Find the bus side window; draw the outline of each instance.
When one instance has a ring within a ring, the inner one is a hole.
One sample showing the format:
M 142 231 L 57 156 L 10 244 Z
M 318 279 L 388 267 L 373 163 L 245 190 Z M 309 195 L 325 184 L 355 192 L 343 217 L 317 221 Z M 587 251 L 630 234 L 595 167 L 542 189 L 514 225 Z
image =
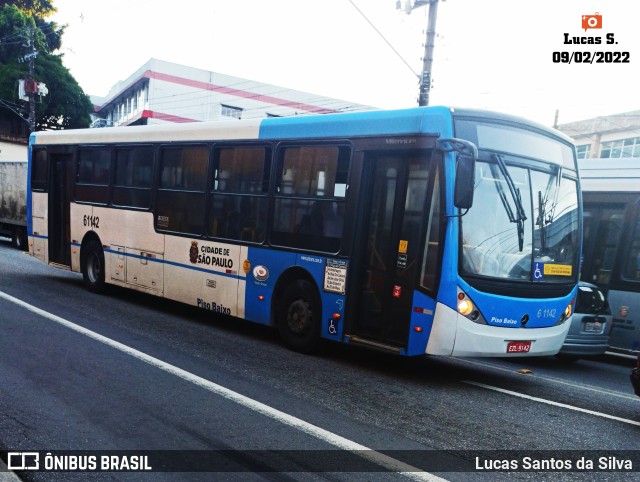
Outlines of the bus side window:
M 426 289 L 435 292 L 437 288 L 436 284 L 438 277 L 440 253 L 440 246 L 442 215 L 441 206 L 440 175 L 439 167 L 435 167 L 435 178 L 433 192 L 431 196 L 431 201 L 427 206 L 426 243 L 422 265 L 421 278 L 421 286 Z
M 205 197 L 206 182 L 209 158 L 209 149 L 204 146 L 189 146 L 187 147 L 168 147 L 161 150 L 160 159 L 160 184 L 157 195 L 155 219 L 157 228 L 171 231 L 198 235 L 203 233 L 204 229 Z
M 150 147 L 136 147 L 128 149 L 119 149 L 116 151 L 115 170 L 115 175 L 113 193 L 113 204 L 117 206 L 144 208 L 149 208 L 151 204 L 151 190 L 154 158 L 153 149 Z
M 207 224 L 207 235 L 214 237 L 260 243 L 265 239 L 271 154 L 271 149 L 260 146 L 217 147 L 214 151 L 214 174 L 210 200 L 209 218 Z
M 32 159 L 31 185 L 32 191 L 47 192 L 48 166 L 48 160 L 47 151 L 43 149 L 34 149 Z
M 627 248 L 625 260 L 623 263 L 623 276 L 625 280 L 637 282 L 640 281 L 640 219 L 636 218 L 635 225 L 629 227 L 632 231 L 632 238 Z
M 107 204 L 109 200 L 109 183 L 111 163 L 111 148 L 86 148 L 78 150 L 78 156 L 76 176 L 76 190 L 75 197 L 77 201 L 101 204 Z
M 603 286 L 609 285 L 614 264 L 616 254 L 624 226 L 624 206 L 598 208 L 585 207 L 585 219 L 589 220 L 586 227 L 584 239 L 589 243 L 589 239 L 594 244 L 585 246 L 588 250 L 585 254 L 591 262 L 588 266 L 587 281 Z
M 276 195 L 271 240 L 273 244 L 312 250 L 337 253 L 340 249 L 344 225 L 344 209 L 348 186 L 347 182 L 350 160 L 350 149 L 345 146 L 290 146 L 281 150 L 278 189 Z

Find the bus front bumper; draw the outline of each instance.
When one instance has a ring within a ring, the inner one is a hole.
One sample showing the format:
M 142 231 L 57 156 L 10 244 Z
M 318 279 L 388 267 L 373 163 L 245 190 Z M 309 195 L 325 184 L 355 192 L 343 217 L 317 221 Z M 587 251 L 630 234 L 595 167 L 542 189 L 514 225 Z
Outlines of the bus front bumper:
M 426 354 L 465 357 L 503 357 L 526 356 L 545 356 L 557 354 L 561 348 L 571 325 L 571 317 L 560 325 L 544 328 L 507 328 L 475 323 L 448 307 L 438 303 L 429 340 L 427 345 Z M 512 342 L 531 342 L 529 350 L 525 352 L 509 352 L 508 348 Z

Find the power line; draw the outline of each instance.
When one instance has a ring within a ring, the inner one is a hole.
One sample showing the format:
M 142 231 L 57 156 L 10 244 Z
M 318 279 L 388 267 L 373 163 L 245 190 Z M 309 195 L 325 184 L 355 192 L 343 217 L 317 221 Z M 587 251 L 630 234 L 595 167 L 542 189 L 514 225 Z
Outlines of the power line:
M 385 37 L 375 25 L 369 19 L 360 9 L 354 2 L 353 0 L 349 0 L 349 2 L 369 24 L 382 39 L 400 59 L 407 67 L 416 77 L 420 78 L 420 75 L 414 71 L 410 65 L 394 47 Z

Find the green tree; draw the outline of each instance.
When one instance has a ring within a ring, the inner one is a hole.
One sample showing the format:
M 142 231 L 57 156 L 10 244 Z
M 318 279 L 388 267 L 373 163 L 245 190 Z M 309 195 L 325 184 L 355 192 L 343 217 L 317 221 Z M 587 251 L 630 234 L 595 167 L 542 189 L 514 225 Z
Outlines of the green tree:
M 38 52 L 34 62 L 35 70 L 34 80 L 46 84 L 48 91 L 47 96 L 36 96 L 36 130 L 89 127 L 92 105 L 90 100 L 64 65 L 59 51 L 64 28 L 45 18 L 55 12 L 52 2 L 45 0 L 19 0 L 11 2 L 0 1 L 0 117 L 17 115 L 24 119 L 28 118 L 28 103 L 18 99 L 18 80 L 28 78 L 29 62 L 25 60 L 25 55 L 30 54 L 34 49 Z
M 29 16 L 44 18 L 56 12 L 57 10 L 49 0 L 16 0 L 10 1 L 0 0 L 0 7 L 4 7 L 6 5 L 13 5 L 15 6 Z

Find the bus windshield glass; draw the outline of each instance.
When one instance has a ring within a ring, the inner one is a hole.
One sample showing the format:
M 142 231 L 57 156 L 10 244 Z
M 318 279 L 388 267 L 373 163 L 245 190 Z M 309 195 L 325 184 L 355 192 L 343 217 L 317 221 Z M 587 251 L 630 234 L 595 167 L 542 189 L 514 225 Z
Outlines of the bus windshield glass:
M 487 277 L 511 280 L 550 283 L 575 282 L 578 275 L 579 249 L 579 217 L 577 180 L 572 172 L 576 164 L 569 164 L 565 156 L 572 156 L 572 149 L 563 143 L 533 132 L 498 126 L 494 129 L 475 123 L 477 136 L 468 140 L 478 141 L 483 132 L 491 131 L 491 142 L 479 142 L 480 153 L 475 172 L 474 203 L 471 209 L 460 218 L 461 236 L 461 271 L 463 275 Z M 507 138 L 515 132 L 516 142 Z M 501 130 L 503 139 L 495 134 Z M 509 154 L 508 148 L 518 152 Z

